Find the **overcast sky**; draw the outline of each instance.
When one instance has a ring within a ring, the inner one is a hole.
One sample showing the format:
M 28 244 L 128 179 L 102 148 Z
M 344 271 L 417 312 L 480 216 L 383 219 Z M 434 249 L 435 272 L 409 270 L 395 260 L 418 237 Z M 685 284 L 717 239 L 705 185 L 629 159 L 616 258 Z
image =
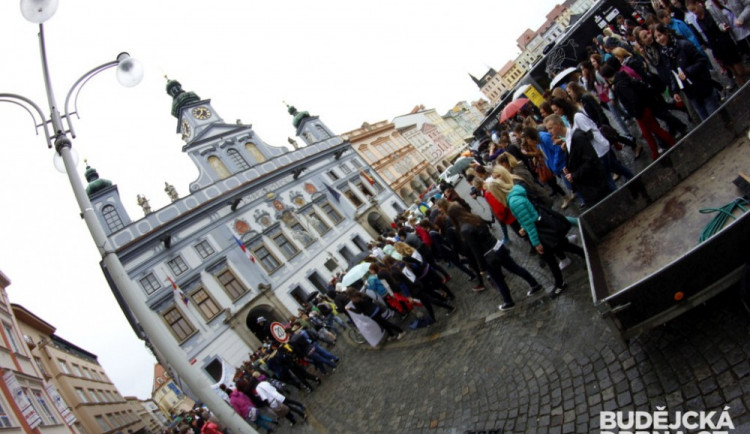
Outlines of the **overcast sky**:
M 145 193 L 155 211 L 169 203 L 163 184 L 170 181 L 183 197 L 198 171 L 181 150 L 183 143 L 176 133 L 177 120 L 170 115 L 171 99 L 165 92 L 165 75 L 182 83 L 184 89 L 211 101 L 215 110 L 225 121 L 251 123 L 259 136 L 271 145 L 284 146 L 294 131 L 282 100 L 318 116 L 338 134 L 360 127 L 361 123 L 392 119 L 420 104 L 444 113 L 460 100 L 474 101 L 482 96 L 467 73 L 480 77 L 491 67 L 498 68 L 519 53 L 515 40 L 527 28 L 537 29 L 556 0 L 534 0 L 522 3 L 499 1 L 282 1 L 213 0 L 147 1 L 60 0 L 58 11 L 45 25 L 50 71 L 58 105 L 62 107 L 69 87 L 85 72 L 125 51 L 142 61 L 147 76 L 137 88 L 121 88 L 110 70 L 87 83 L 77 101 L 81 119 L 74 120 L 80 174 L 85 169 L 84 158 L 105 178 L 115 183 L 133 221 L 143 216 L 135 195 Z M 32 119 L 20 107 L 0 102 L 0 149 L 6 169 L 0 171 L 2 210 L 0 217 L 0 269 L 13 281 L 8 290 L 11 301 L 22 305 L 56 327 L 58 335 L 99 356 L 99 360 L 122 394 L 150 398 L 154 358 L 135 337 L 110 292 L 98 265 L 100 259 L 81 218 L 66 176 L 55 171 L 42 135 L 35 137 Z M 0 1 L 0 93 L 22 94 L 47 110 L 38 50 L 37 27 L 22 18 L 17 0 Z

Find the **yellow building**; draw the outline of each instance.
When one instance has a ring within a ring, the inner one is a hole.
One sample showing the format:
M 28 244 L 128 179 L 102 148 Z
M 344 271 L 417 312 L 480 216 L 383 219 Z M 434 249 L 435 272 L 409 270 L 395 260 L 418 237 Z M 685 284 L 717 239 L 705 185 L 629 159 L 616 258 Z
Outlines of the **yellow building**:
M 165 369 L 160 364 L 156 364 L 154 370 L 154 380 L 152 392 L 152 400 L 165 417 L 169 420 L 183 411 L 188 411 L 193 408 L 195 402 L 183 393 Z
M 2 324 L 0 331 L 0 433 L 76 433 L 80 432 L 72 426 L 75 420 L 64 397 L 60 397 L 55 387 L 47 381 L 49 379 L 42 365 L 32 352 L 36 341 L 22 331 L 15 316 L 7 295 L 6 289 L 10 284 L 10 280 L 0 271 L 0 320 Z
M 144 432 L 145 426 L 111 381 L 98 361 L 97 356 L 55 335 L 56 328 L 22 306 L 12 304 L 12 310 L 28 343 L 34 358 L 43 370 L 45 377 L 55 385 L 60 395 L 70 406 L 76 420 L 74 425 L 79 432 L 88 434 L 101 433 L 131 432 L 133 433 Z
M 345 139 L 351 142 L 353 148 L 389 185 L 406 203 L 413 203 L 433 182 L 433 178 L 438 175 L 436 169 L 430 165 L 423 155 L 396 129 L 394 124 L 384 120 L 374 124 L 364 123 L 360 128 L 341 134 Z

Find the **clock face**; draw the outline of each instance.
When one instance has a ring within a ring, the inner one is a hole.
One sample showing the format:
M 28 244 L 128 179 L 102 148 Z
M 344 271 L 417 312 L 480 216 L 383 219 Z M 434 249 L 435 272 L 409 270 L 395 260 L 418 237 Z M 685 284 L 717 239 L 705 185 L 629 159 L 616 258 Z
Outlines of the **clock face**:
M 183 120 L 182 125 L 181 123 L 182 135 L 182 139 L 187 141 L 190 137 L 191 135 L 191 130 L 190 126 L 187 121 Z
M 200 120 L 204 120 L 210 118 L 212 114 L 210 110 L 206 107 L 202 106 L 201 107 L 197 107 L 192 110 L 192 113 L 194 117 Z

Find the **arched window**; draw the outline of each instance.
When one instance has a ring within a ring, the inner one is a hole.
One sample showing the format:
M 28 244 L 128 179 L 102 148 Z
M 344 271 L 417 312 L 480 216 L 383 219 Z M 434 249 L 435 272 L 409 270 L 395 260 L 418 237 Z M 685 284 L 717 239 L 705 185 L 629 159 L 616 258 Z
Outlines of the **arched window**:
M 228 149 L 227 154 L 230 158 L 236 167 L 241 171 L 249 169 L 250 167 L 249 165 L 242 156 L 236 149 Z
M 116 209 L 113 205 L 107 205 L 102 208 L 102 214 L 111 234 L 123 228 L 124 225 Z
M 329 138 L 330 136 L 323 126 L 319 125 L 316 125 L 316 130 L 317 130 L 319 134 L 318 134 L 321 140 L 324 139 Z
M 257 146 L 252 142 L 248 142 L 245 144 L 245 148 L 255 159 L 257 163 L 261 163 L 266 161 L 266 157 L 261 153 Z
M 223 179 L 228 177 L 231 175 L 230 173 L 222 161 L 218 157 L 214 156 L 209 156 L 207 161 L 211 167 L 216 173 L 219 177 Z

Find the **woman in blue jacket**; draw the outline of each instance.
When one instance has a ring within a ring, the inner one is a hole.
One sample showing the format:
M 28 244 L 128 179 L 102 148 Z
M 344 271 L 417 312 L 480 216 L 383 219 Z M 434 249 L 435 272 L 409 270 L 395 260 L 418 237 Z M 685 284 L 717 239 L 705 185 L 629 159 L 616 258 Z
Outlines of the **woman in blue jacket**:
M 555 247 L 545 245 L 541 240 L 536 226 L 540 216 L 538 212 L 527 196 L 526 190 L 520 185 L 513 185 L 512 176 L 509 172 L 501 173 L 492 181 L 499 183 L 502 191 L 506 192 L 506 196 L 497 199 L 506 204 L 518 221 L 524 231 L 528 236 L 530 242 L 548 266 L 553 275 L 555 282 L 555 287 L 549 295 L 554 298 L 566 289 L 566 285 L 556 259 L 556 253 L 570 252 L 583 257 L 584 253 L 582 248 L 573 244 L 563 235 Z M 568 217 L 568 220 L 576 220 Z

